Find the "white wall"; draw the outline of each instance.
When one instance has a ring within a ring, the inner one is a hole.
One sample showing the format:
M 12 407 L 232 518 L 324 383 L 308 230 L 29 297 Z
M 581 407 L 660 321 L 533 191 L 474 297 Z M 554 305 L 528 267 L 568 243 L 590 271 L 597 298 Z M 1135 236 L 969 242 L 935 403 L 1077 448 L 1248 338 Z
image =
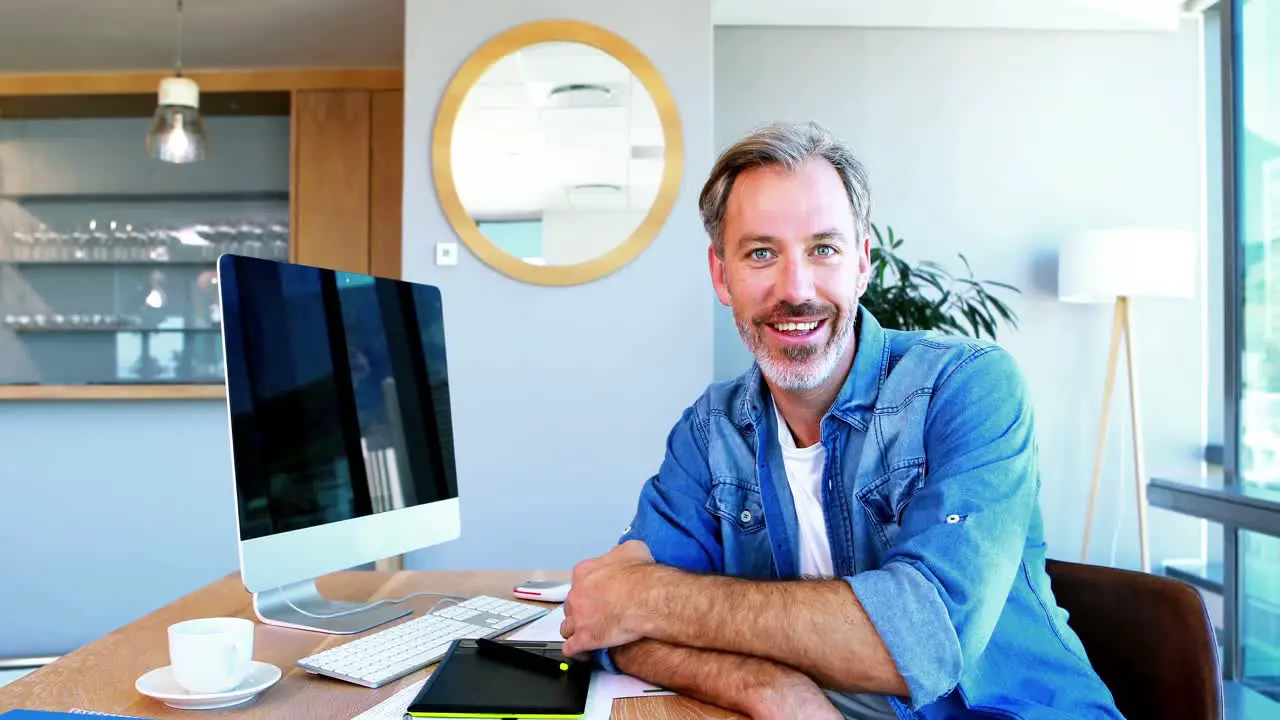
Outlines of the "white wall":
M 407 3 L 405 73 L 404 278 L 439 285 L 444 301 L 463 526 L 462 540 L 411 555 L 406 565 L 419 568 L 562 568 L 612 547 L 632 515 L 640 486 L 662 461 L 666 435 L 685 407 L 700 394 L 712 377 L 711 312 L 690 313 L 690 309 L 707 308 L 711 293 L 695 195 L 712 162 L 712 38 L 709 0 L 653 0 L 643 3 L 580 0 L 469 0 L 465 2 L 412 2 Z M 676 206 L 654 243 L 627 268 L 593 283 L 563 288 L 526 285 L 492 270 L 463 249 L 458 266 L 438 267 L 433 263 L 435 242 L 457 240 L 439 208 L 430 173 L 430 143 L 438 99 L 461 63 L 491 37 L 522 22 L 567 17 L 595 23 L 624 36 L 654 63 L 676 99 L 685 139 L 684 176 Z
M 1025 291 L 1013 304 L 1022 319 L 1020 331 L 1004 331 L 999 338 L 1018 358 L 1029 380 L 1037 409 L 1043 478 L 1042 501 L 1051 556 L 1079 558 L 1111 320 L 1109 308 L 1060 304 L 1056 299 L 1056 246 L 1074 230 L 1124 223 L 1158 224 L 1198 231 L 1202 228 L 1203 125 L 1199 24 L 1188 21 L 1177 33 L 1125 33 L 785 28 L 721 28 L 716 30 L 715 139 L 719 149 L 762 120 L 817 120 L 850 141 L 872 174 L 873 221 L 905 236 L 907 257 L 936 259 L 957 268 L 956 252 L 965 252 L 979 276 L 1009 281 Z M 1165 303 L 1135 302 L 1146 452 L 1150 475 L 1181 476 L 1197 471 L 1204 407 L 1202 300 Z M 1089 560 L 1109 563 L 1112 532 L 1122 514 L 1116 563 L 1135 568 L 1138 562 L 1125 382 L 1118 382 L 1101 499 Z M 1153 567 L 1165 556 L 1196 555 L 1199 550 L 1197 522 L 1153 514 Z M 726 309 L 718 309 L 716 323 L 717 377 L 739 372 L 748 361 Z
M 543 213 L 542 226 L 543 256 L 547 265 L 564 265 L 590 261 L 602 256 L 627 240 L 647 215 L 647 211 L 623 210 L 548 210 Z

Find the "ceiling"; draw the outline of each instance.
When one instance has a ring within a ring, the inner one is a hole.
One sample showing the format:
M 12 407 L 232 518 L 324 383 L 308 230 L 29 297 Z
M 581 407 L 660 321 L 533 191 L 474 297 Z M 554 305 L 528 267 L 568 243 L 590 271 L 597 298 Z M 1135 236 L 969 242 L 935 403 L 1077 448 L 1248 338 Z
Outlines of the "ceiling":
M 511 54 L 493 64 L 467 94 L 455 120 L 452 142 L 453 178 L 463 205 L 473 217 L 493 219 L 536 215 L 552 209 L 646 212 L 653 201 L 662 177 L 664 137 L 655 105 L 646 89 L 625 65 L 603 51 L 579 43 L 542 43 Z
M 325 67 L 400 66 L 403 57 L 404 0 L 184 0 L 184 65 L 188 67 Z M 59 71 L 99 71 L 166 68 L 175 62 L 177 27 L 175 0 L 0 0 L 0 73 Z
M 188 67 L 397 66 L 402 62 L 405 0 L 185 0 L 185 63 Z M 716 25 L 833 25 L 887 27 L 977 27 L 1124 30 L 1166 30 L 1175 28 L 1182 0 L 712 0 Z M 175 52 L 175 3 L 171 0 L 0 0 L 0 73 L 163 68 L 173 64 Z M 643 2 L 639 0 L 599 0 L 611 2 Z

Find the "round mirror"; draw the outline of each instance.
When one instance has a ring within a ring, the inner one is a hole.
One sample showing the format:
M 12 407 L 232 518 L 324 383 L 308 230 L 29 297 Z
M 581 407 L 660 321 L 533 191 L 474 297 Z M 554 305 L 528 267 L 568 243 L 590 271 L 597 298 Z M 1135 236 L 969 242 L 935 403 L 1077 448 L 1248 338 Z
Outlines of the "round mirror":
M 673 97 L 648 59 L 624 39 L 599 27 L 575 21 L 547 21 L 520 26 L 491 40 L 463 64 L 444 94 L 437 117 L 433 145 L 433 177 L 444 213 L 463 242 L 484 262 L 514 278 L 547 286 L 589 282 L 626 266 L 653 240 L 674 205 L 682 172 L 683 143 Z

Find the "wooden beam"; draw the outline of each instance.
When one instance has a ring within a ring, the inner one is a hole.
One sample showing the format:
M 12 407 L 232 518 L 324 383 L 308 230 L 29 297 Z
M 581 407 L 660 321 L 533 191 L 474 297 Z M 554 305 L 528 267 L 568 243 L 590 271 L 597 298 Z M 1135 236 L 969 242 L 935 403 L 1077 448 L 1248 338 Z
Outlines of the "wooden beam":
M 333 90 L 398 90 L 403 88 L 403 71 L 399 68 L 280 68 L 276 69 L 212 70 L 188 70 L 183 74 L 199 83 L 202 92 Z M 0 96 L 156 93 L 160 80 L 172 74 L 170 70 L 72 73 L 0 74 Z
M 370 183 L 369 275 L 397 279 L 401 278 L 402 237 L 403 117 L 403 91 L 380 91 L 372 93 Z
M 295 147 L 293 185 L 294 224 L 291 229 L 296 261 L 303 264 L 356 273 L 369 273 L 369 193 L 371 114 L 371 97 L 368 91 L 343 91 L 308 91 L 295 93 L 293 106 Z
M 0 400 L 121 400 L 190 399 L 220 399 L 225 397 L 224 386 L 220 384 L 206 385 L 142 385 L 123 385 L 91 385 L 69 386 L 39 385 L 0 385 Z

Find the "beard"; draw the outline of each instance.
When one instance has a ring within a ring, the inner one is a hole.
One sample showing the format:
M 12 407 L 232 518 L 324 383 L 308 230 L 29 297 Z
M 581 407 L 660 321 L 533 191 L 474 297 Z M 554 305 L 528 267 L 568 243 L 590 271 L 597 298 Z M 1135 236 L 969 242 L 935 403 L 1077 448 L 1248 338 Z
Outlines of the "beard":
M 755 358 L 766 378 L 782 391 L 805 391 L 817 388 L 830 377 L 853 340 L 856 323 L 856 299 L 850 312 L 842 313 L 835 305 L 811 302 L 796 304 L 781 302 L 771 310 L 751 318 L 745 318 L 735 310 L 735 321 L 741 337 Z M 792 318 L 823 318 L 830 330 L 827 342 L 798 346 L 772 346 L 766 338 L 767 324 L 782 322 Z

